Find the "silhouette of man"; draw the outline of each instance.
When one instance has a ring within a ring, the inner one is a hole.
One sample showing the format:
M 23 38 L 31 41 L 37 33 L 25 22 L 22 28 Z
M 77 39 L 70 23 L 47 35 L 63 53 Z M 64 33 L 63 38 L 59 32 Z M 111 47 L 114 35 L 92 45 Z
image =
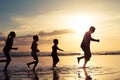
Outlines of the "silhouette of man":
M 95 32 L 95 28 L 96 27 L 92 26 L 88 29 L 90 30 L 86 32 L 83 38 L 83 40 L 81 44 L 81 47 L 84 52 L 84 56 L 76 58 L 78 59 L 78 64 L 80 60 L 80 59 L 84 58 L 85 60 L 83 67 L 84 69 L 86 65 L 89 60 L 90 60 L 91 56 L 90 45 L 90 41 L 94 41 L 99 42 L 99 39 L 95 39 L 91 37 L 91 34 Z

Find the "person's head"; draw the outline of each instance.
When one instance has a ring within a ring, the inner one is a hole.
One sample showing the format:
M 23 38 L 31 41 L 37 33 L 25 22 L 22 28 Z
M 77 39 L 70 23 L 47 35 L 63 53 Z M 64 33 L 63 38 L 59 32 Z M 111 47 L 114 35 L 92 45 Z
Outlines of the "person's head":
M 16 33 L 13 31 L 11 31 L 8 36 L 8 38 L 15 38 L 16 37 Z
M 93 33 L 95 31 L 95 27 L 93 26 L 92 25 L 89 29 L 90 33 Z
M 58 39 L 54 39 L 53 42 L 54 44 L 58 44 Z
M 34 41 L 38 41 L 38 36 L 36 35 L 34 35 L 33 38 Z

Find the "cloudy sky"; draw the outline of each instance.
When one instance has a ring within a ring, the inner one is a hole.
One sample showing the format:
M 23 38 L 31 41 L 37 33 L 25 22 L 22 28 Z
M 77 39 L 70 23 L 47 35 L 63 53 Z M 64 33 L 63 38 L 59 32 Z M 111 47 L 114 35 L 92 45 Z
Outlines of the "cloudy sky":
M 74 52 L 82 51 L 80 48 L 80 44 L 82 40 L 84 33 L 88 30 L 91 25 L 96 27 L 96 31 L 92 35 L 92 37 L 100 39 L 100 43 L 92 42 L 91 45 L 91 50 L 94 51 L 116 51 L 120 50 L 120 23 L 119 25 L 120 19 L 120 4 L 119 6 L 120 0 L 0 0 L 0 52 L 2 52 L 2 48 L 4 47 L 6 38 L 9 32 L 11 31 L 15 31 L 17 35 L 15 39 L 14 47 L 15 46 L 19 47 L 18 51 L 30 51 L 30 47 L 32 42 L 32 36 L 37 34 L 38 36 L 39 34 L 39 46 L 38 46 L 41 51 L 51 51 L 51 46 L 53 45 L 52 41 L 55 37 L 59 40 L 59 44 L 58 46 L 66 51 L 76 51 Z

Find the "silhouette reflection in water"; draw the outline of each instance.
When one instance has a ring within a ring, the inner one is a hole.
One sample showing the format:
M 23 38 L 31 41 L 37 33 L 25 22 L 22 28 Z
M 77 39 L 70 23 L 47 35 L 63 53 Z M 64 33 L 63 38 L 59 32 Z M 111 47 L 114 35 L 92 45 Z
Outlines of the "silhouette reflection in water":
M 53 80 L 60 80 L 59 77 L 59 72 L 58 71 L 54 69 L 53 72 Z
M 78 78 L 86 80 L 92 80 L 92 77 L 91 76 L 87 74 L 86 68 L 81 68 L 80 70 L 79 68 L 78 74 Z
M 3 80 L 10 80 L 9 76 L 7 71 L 4 71 L 5 79 Z

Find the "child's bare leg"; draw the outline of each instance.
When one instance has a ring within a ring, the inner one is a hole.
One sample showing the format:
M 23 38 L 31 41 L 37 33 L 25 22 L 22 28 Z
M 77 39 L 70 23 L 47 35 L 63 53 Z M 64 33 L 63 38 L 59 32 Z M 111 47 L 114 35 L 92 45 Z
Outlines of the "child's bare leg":
M 39 61 L 37 60 L 35 63 L 35 64 L 33 68 L 34 71 Z
M 37 61 L 32 61 L 34 62 L 27 63 L 28 68 L 30 68 L 31 63 L 32 64 L 35 64 L 36 62 Z
M 5 72 L 8 66 L 11 61 L 10 55 L 7 59 L 6 65 L 5 66 L 4 70 Z
M 77 57 L 78 62 L 79 64 L 80 59 L 84 58 L 84 56 L 80 57 Z

